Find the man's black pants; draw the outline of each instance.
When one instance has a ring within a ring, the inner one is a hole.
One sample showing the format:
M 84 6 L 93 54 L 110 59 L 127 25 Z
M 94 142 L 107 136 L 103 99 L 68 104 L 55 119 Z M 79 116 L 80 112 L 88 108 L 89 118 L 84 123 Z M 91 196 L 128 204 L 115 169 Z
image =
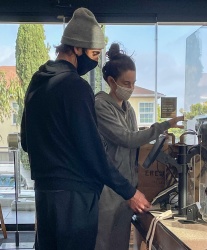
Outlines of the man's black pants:
M 97 233 L 98 221 L 98 196 L 94 193 L 87 193 L 71 191 L 42 191 L 36 190 L 35 193 L 37 222 L 37 230 L 35 248 L 37 250 L 94 250 Z

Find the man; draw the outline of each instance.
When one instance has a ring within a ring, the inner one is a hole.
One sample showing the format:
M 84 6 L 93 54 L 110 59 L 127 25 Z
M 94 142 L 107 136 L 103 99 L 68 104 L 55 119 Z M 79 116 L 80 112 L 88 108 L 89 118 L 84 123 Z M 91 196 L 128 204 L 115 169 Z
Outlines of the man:
M 102 141 L 98 132 L 94 103 L 94 94 L 89 84 L 80 77 L 97 66 L 99 56 L 104 45 L 104 36 L 92 12 L 85 8 L 79 8 L 75 12 L 64 31 L 60 45 L 56 47 L 57 59 L 42 65 L 32 78 L 25 97 L 25 106 L 21 126 L 21 141 L 23 149 L 28 152 L 31 169 L 31 177 L 35 182 L 35 192 L 37 223 L 37 234 L 36 249 L 41 250 L 80 250 L 90 250 L 94 249 L 97 232 L 98 210 L 98 200 L 104 184 L 111 188 L 129 202 L 129 206 L 136 212 L 143 212 L 148 210 L 150 205 L 142 193 L 135 189 L 107 160 Z

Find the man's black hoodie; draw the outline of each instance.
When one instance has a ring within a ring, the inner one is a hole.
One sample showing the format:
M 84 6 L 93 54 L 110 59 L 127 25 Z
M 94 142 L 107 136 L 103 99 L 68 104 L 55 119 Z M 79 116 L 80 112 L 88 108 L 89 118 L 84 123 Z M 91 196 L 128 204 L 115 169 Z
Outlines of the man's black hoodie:
M 110 187 L 124 198 L 129 199 L 134 195 L 136 190 L 129 183 L 107 160 L 103 144 L 97 129 L 97 124 L 94 106 L 94 94 L 89 84 L 78 75 L 75 67 L 69 62 L 61 60 L 49 61 L 40 67 L 38 71 L 34 74 L 29 85 L 25 98 L 25 106 L 21 126 L 21 142 L 23 150 L 28 152 L 31 169 L 31 177 L 35 182 L 35 188 L 39 190 L 72 190 L 84 192 L 89 192 L 94 191 L 100 194 L 104 184 Z

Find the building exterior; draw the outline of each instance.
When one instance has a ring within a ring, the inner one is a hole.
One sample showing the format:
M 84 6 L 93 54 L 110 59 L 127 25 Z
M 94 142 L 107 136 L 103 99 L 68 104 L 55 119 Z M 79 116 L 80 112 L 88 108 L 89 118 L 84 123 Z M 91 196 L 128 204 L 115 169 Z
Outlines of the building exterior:
M 138 125 L 139 128 L 144 127 L 149 127 L 156 121 L 155 112 L 155 92 L 151 90 L 146 89 L 141 87 L 135 86 L 135 88 L 131 97 L 129 100 L 131 104 L 135 111 L 136 116 Z M 157 93 L 157 98 L 164 97 L 164 95 L 160 93 Z
M 7 135 L 11 133 L 15 133 L 19 132 L 19 128 L 16 124 L 18 107 L 17 103 L 13 100 L 11 98 L 10 102 L 11 106 L 11 115 L 8 119 L 4 119 L 4 121 L 2 124 L 0 121 L 0 162 L 7 162 L 9 161 L 8 156 L 9 158 L 8 150 Z M 16 67 L 14 66 L 0 66 L 0 72 L 4 73 L 5 75 L 5 79 L 7 83 L 7 86 L 5 87 L 9 87 L 14 81 L 14 80 L 18 80 L 16 72 Z

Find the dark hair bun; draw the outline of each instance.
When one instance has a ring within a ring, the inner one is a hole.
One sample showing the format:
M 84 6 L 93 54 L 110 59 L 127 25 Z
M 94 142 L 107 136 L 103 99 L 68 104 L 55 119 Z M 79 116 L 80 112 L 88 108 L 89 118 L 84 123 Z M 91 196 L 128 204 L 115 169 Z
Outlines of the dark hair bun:
M 102 70 L 104 80 L 108 83 L 108 76 L 110 76 L 114 78 L 115 80 L 124 72 L 128 70 L 132 70 L 135 71 L 136 69 L 135 64 L 131 57 L 125 54 L 126 53 L 122 50 L 120 50 L 120 45 L 117 43 L 112 43 L 109 49 L 109 50 L 106 54 L 106 55 L 108 58 L 108 60 L 103 67 Z
M 120 47 L 118 43 L 114 43 L 112 44 L 111 45 L 108 52 L 107 53 L 108 59 L 110 60 L 117 59 L 117 57 L 121 54 L 123 53 L 120 53 Z

